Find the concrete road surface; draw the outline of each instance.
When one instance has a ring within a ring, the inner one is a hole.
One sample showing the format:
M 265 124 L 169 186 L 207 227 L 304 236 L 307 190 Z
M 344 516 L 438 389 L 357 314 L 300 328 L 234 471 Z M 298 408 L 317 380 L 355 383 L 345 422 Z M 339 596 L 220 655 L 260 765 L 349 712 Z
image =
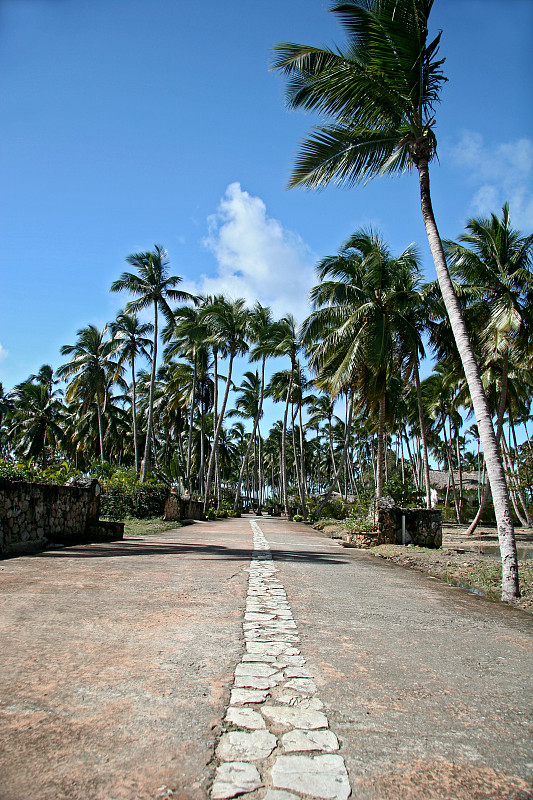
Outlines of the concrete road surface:
M 166 797 L 194 800 L 208 798 L 216 766 L 215 747 L 228 725 L 224 720 L 236 668 L 244 654 L 243 623 L 252 546 L 251 517 L 195 525 L 143 539 L 59 549 L 0 561 L 0 800 L 153 800 Z M 525 800 L 533 798 L 533 749 L 531 691 L 533 671 L 533 620 L 530 615 L 480 598 L 354 550 L 348 550 L 301 524 L 261 516 L 257 521 L 267 540 L 300 637 L 299 648 L 314 679 L 330 727 L 339 739 L 354 799 L 363 800 L 432 800 Z M 283 800 L 269 785 L 269 761 L 257 762 L 264 786 L 244 795 L 251 800 Z

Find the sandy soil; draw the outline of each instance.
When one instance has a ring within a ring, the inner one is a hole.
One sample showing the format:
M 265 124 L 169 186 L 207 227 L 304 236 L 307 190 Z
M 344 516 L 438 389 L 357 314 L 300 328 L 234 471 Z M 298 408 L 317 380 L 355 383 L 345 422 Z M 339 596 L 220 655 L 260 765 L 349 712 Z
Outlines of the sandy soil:
M 446 525 L 443 529 L 443 546 L 441 550 L 429 550 L 417 547 L 396 545 L 382 545 L 369 551 L 372 555 L 389 560 L 399 565 L 421 571 L 452 584 L 483 595 L 495 601 L 500 598 L 501 584 L 500 555 L 496 530 L 492 527 L 479 528 L 473 536 L 464 537 L 464 526 Z M 516 606 L 533 614 L 533 530 L 516 530 L 517 547 L 519 556 L 519 571 L 522 595 Z

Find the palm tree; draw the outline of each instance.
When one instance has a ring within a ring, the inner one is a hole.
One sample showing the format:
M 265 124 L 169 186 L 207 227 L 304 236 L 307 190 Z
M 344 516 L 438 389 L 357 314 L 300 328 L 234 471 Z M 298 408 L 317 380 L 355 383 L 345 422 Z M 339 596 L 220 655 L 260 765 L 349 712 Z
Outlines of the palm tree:
M 418 283 L 419 257 L 414 247 L 407 248 L 399 257 L 393 258 L 380 236 L 362 228 L 351 236 L 336 255 L 322 260 L 317 267 L 317 276 L 321 282 L 311 290 L 311 298 L 315 309 L 304 324 L 304 340 L 310 345 L 310 362 L 318 376 L 317 383 L 326 383 L 333 398 L 343 391 L 350 394 L 349 407 L 357 395 L 360 408 L 366 403 L 371 411 L 378 409 L 378 446 L 376 480 L 376 497 L 382 497 L 384 477 L 384 435 L 386 415 L 386 391 L 392 375 L 398 372 L 407 380 L 411 377 L 414 361 L 418 358 L 419 337 L 416 328 L 407 316 Z M 346 456 L 349 433 L 347 429 L 343 460 Z
M 141 323 L 135 313 L 131 314 L 121 310 L 109 327 L 115 346 L 119 364 L 128 363 L 131 367 L 132 385 L 132 423 L 134 446 L 135 472 L 139 474 L 138 440 L 137 435 L 137 408 L 135 363 L 137 356 L 142 355 L 149 361 L 152 348 L 152 342 L 147 336 L 153 332 L 153 326 L 149 323 Z
M 283 420 L 281 445 L 282 483 L 284 510 L 287 517 L 289 517 L 289 512 L 287 478 L 287 431 L 288 413 L 291 400 L 297 355 L 300 348 L 300 340 L 297 323 L 292 314 L 286 314 L 273 329 L 272 351 L 276 356 L 289 357 L 291 366 L 285 397 L 285 404 Z
M 36 458 L 41 460 L 43 466 L 46 466 L 49 455 L 64 438 L 62 424 L 65 410 L 61 398 L 62 392 L 54 387 L 53 369 L 48 365 L 44 365 L 38 374 L 15 386 L 9 397 L 12 401 L 10 434 L 16 450 L 27 458 Z
M 345 49 L 336 51 L 286 43 L 277 46 L 274 67 L 289 77 L 288 99 L 291 107 L 317 111 L 332 121 L 322 126 L 304 143 L 291 180 L 291 186 L 321 187 L 331 182 L 354 184 L 385 174 L 398 174 L 416 168 L 419 179 L 421 209 L 442 295 L 468 383 L 485 455 L 495 508 L 502 559 L 502 599 L 510 601 L 519 596 L 518 570 L 513 521 L 503 466 L 479 369 L 448 269 L 431 202 L 429 164 L 437 152 L 434 109 L 444 77 L 438 55 L 441 33 L 429 42 L 428 27 L 433 0 L 339 0 L 332 7 L 348 33 L 349 43 Z
M 249 319 L 249 336 L 254 345 L 251 351 L 250 358 L 251 362 L 261 361 L 261 375 L 258 381 L 258 390 L 257 405 L 253 419 L 253 427 L 250 439 L 242 462 L 237 484 L 234 503 L 234 510 L 238 509 L 241 487 L 250 454 L 252 444 L 255 439 L 261 417 L 263 413 L 263 404 L 265 385 L 265 370 L 267 358 L 272 355 L 276 345 L 276 329 L 270 309 L 257 302 L 251 312 Z M 262 491 L 262 459 L 259 457 L 260 485 L 260 496 Z M 262 440 L 259 435 L 259 443 Z M 261 507 L 259 503 L 259 512 Z
M 225 390 L 221 406 L 214 429 L 213 440 L 205 484 L 205 510 L 209 508 L 211 485 L 215 463 L 217 447 L 230 389 L 232 382 L 232 370 L 235 357 L 244 353 L 249 349 L 246 340 L 248 325 L 248 312 L 243 299 L 231 300 L 223 298 L 216 298 L 216 300 L 205 309 L 203 316 L 209 328 L 211 335 L 211 339 L 222 355 L 228 357 L 228 363 Z
M 202 319 L 202 313 L 201 309 L 186 306 L 182 306 L 174 311 L 174 319 L 164 328 L 163 340 L 167 345 L 165 349 L 165 361 L 169 363 L 172 359 L 183 357 L 192 362 L 192 374 L 188 379 L 184 374 L 184 382 L 187 386 L 187 394 L 189 402 L 189 421 L 186 472 L 186 486 L 191 489 L 192 444 L 194 417 L 197 398 L 198 375 L 207 375 L 209 368 L 208 345 L 208 330 Z
M 112 283 L 111 291 L 115 292 L 126 291 L 137 298 L 126 303 L 126 311 L 135 313 L 152 306 L 154 315 L 153 332 L 152 362 L 147 426 L 144 458 L 142 466 L 141 482 L 145 482 L 149 470 L 152 444 L 154 389 L 157 369 L 158 317 L 160 311 L 169 323 L 172 319 L 172 311 L 168 301 L 194 301 L 193 297 L 188 293 L 175 288 L 181 281 L 181 277 L 169 275 L 169 263 L 167 253 L 163 246 L 155 244 L 153 251 L 140 252 L 128 255 L 125 261 L 137 270 L 137 274 L 125 271 L 119 279 Z
M 465 227 L 465 232 L 458 237 L 458 242 L 445 241 L 445 249 L 452 275 L 460 281 L 461 291 L 470 300 L 469 315 L 476 323 L 476 331 L 484 361 L 491 363 L 496 359 L 500 361 L 501 389 L 496 434 L 497 442 L 501 439 L 504 412 L 507 404 L 507 390 L 510 359 L 509 355 L 512 350 L 514 363 L 523 362 L 530 353 L 531 332 L 533 320 L 531 311 L 533 295 L 533 275 L 531 270 L 533 259 L 533 235 L 525 237 L 518 231 L 512 228 L 508 203 L 503 206 L 501 219 L 494 213 L 488 218 L 472 218 Z M 489 489 L 487 484 L 478 511 L 466 533 L 473 533 L 486 505 Z
M 80 399 L 85 411 L 94 400 L 96 405 L 99 442 L 100 460 L 104 462 L 104 439 L 102 415 L 105 410 L 110 384 L 117 382 L 124 386 L 122 377 L 123 369 L 114 359 L 115 346 L 112 340 L 106 338 L 107 326 L 100 330 L 95 325 L 89 325 L 77 331 L 77 340 L 75 344 L 61 346 L 61 355 L 72 355 L 72 359 L 58 368 L 57 375 L 61 378 L 71 379 L 68 384 L 65 396 L 67 401 Z

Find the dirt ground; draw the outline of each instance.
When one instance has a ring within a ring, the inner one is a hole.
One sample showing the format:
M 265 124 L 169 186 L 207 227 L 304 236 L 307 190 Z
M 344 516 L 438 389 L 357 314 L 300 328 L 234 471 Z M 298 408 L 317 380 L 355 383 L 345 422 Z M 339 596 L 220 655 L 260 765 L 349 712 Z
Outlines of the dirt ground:
M 393 562 L 402 566 L 420 571 L 453 585 L 462 587 L 493 600 L 498 600 L 501 593 L 501 563 L 496 529 L 492 527 L 480 527 L 472 536 L 464 537 L 465 526 L 445 525 L 443 529 L 443 545 L 441 550 L 431 550 L 411 546 L 393 545 L 382 545 L 368 551 L 373 555 Z M 515 532 L 519 559 L 519 573 L 521 588 L 521 597 L 516 603 L 516 607 L 533 614 L 533 531 L 529 529 L 519 529 Z

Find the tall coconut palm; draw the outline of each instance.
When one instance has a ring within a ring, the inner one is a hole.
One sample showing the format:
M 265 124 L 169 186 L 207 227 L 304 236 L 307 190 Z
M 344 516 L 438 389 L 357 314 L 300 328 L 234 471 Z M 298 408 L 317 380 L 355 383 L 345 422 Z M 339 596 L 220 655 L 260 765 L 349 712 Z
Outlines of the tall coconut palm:
M 132 424 L 134 447 L 135 472 L 139 474 L 139 464 L 137 426 L 137 407 L 135 361 L 141 354 L 149 361 L 153 343 L 147 336 L 153 332 L 153 325 L 149 323 L 141 323 L 135 313 L 130 314 L 125 311 L 121 311 L 109 326 L 118 357 L 118 363 L 121 365 L 125 363 L 129 364 L 131 368 L 132 408 Z
M 189 425 L 186 470 L 186 486 L 191 489 L 191 470 L 193 426 L 195 408 L 197 399 L 197 386 L 199 374 L 206 375 L 209 368 L 208 347 L 209 332 L 202 318 L 202 310 L 196 307 L 184 306 L 175 310 L 173 320 L 166 326 L 163 336 L 163 340 L 166 344 L 164 360 L 168 362 L 178 357 L 184 357 L 190 360 L 193 366 L 192 380 L 184 382 L 188 385 L 189 413 Z
M 141 476 L 141 482 L 145 481 L 150 468 L 150 463 L 152 442 L 154 390 L 157 367 L 157 349 L 159 332 L 158 317 L 160 311 L 169 323 L 172 319 L 172 311 L 168 301 L 193 301 L 194 299 L 189 293 L 176 289 L 182 278 L 169 275 L 169 262 L 167 253 L 163 246 L 155 244 L 154 250 L 127 255 L 126 262 L 136 269 L 138 273 L 124 272 L 111 286 L 111 291 L 116 292 L 125 291 L 136 297 L 126 304 L 126 311 L 135 313 L 152 306 L 154 315 L 151 378 L 145 448 Z
M 419 267 L 416 247 L 407 248 L 399 257 L 394 258 L 380 237 L 371 230 L 360 229 L 349 238 L 337 255 L 324 259 L 317 267 L 317 276 L 321 282 L 311 290 L 311 299 L 316 309 L 304 323 L 304 339 L 310 346 L 310 363 L 317 373 L 319 382 L 325 380 L 333 397 L 349 390 L 352 400 L 359 395 L 359 407 L 368 404 L 370 410 L 378 409 L 378 446 L 376 480 L 376 497 L 382 497 L 384 478 L 384 434 L 386 414 L 386 391 L 392 375 L 399 371 L 407 381 L 412 375 L 413 351 L 418 359 L 418 331 L 407 316 L 417 284 Z
M 246 340 L 248 329 L 248 312 L 243 299 L 231 300 L 223 298 L 218 298 L 204 310 L 204 319 L 208 326 L 211 334 L 211 339 L 216 345 L 220 353 L 228 358 L 228 363 L 225 390 L 221 406 L 214 429 L 212 448 L 209 460 L 205 486 L 205 510 L 209 508 L 211 485 L 214 469 L 218 442 L 232 382 L 232 372 L 235 356 L 244 354 L 249 348 Z
M 12 402 L 10 434 L 16 451 L 25 457 L 40 459 L 43 466 L 47 465 L 48 458 L 58 444 L 64 440 L 63 423 L 65 411 L 61 398 L 62 391 L 54 388 L 53 372 L 51 366 L 45 365 L 38 374 L 15 386 L 9 397 Z
M 441 33 L 430 41 L 428 29 L 433 0 L 342 0 L 331 6 L 346 30 L 349 44 L 342 50 L 331 50 L 286 43 L 277 46 L 274 67 L 289 77 L 288 99 L 291 107 L 317 111 L 331 122 L 320 126 L 313 137 L 304 142 L 290 184 L 316 188 L 332 182 L 355 184 L 385 174 L 400 174 L 414 168 L 418 173 L 422 215 L 441 290 L 469 387 L 485 454 L 495 507 L 502 560 L 502 598 L 508 602 L 519 596 L 518 567 L 513 523 L 504 470 L 479 369 L 448 269 L 432 206 L 428 165 L 437 152 L 434 109 L 444 78 L 442 70 L 443 60 L 438 58 Z
M 290 376 L 286 391 L 284 412 L 282 428 L 281 451 L 281 459 L 282 469 L 281 473 L 284 509 L 286 515 L 289 516 L 287 477 L 287 432 L 288 414 L 292 396 L 292 390 L 296 365 L 297 355 L 301 346 L 298 328 L 295 318 L 290 314 L 286 314 L 277 324 L 273 330 L 272 351 L 276 356 L 290 358 Z
M 484 359 L 492 363 L 496 357 L 501 361 L 501 392 L 496 434 L 497 442 L 501 437 L 503 416 L 507 401 L 507 390 L 510 358 L 509 353 L 513 349 L 515 363 L 522 361 L 530 355 L 533 320 L 531 309 L 533 297 L 533 235 L 525 237 L 511 225 L 509 207 L 507 203 L 503 206 L 501 219 L 494 213 L 488 218 L 472 218 L 465 227 L 465 232 L 459 236 L 457 242 L 445 241 L 445 248 L 452 275 L 461 282 L 461 290 L 470 300 L 469 315 L 476 320 L 477 332 Z M 466 533 L 472 533 L 479 522 L 488 498 L 489 488 L 487 484 L 478 512 Z
M 113 341 L 107 337 L 107 325 L 101 331 L 95 325 L 89 325 L 77 331 L 77 340 L 75 344 L 61 346 L 61 355 L 72 355 L 71 360 L 58 368 L 57 375 L 61 378 L 70 379 L 65 395 L 67 402 L 77 399 L 81 400 L 85 411 L 93 401 L 96 405 L 99 442 L 100 460 L 104 462 L 104 439 L 102 415 L 105 410 L 110 385 L 117 382 L 125 386 L 122 376 L 124 371 L 115 359 L 115 347 Z
M 254 415 L 252 433 L 240 468 L 234 503 L 234 510 L 238 509 L 241 487 L 251 450 L 263 412 L 263 403 L 265 387 L 265 370 L 267 358 L 273 354 L 276 344 L 276 335 L 277 329 L 272 319 L 272 314 L 269 308 L 264 306 L 257 302 L 251 312 L 249 320 L 249 334 L 251 341 L 254 345 L 250 354 L 251 362 L 261 361 L 261 374 L 259 378 L 258 389 L 257 407 Z M 260 457 L 259 462 L 259 470 L 262 474 L 262 461 Z M 262 477 L 260 473 L 260 483 L 262 487 Z

